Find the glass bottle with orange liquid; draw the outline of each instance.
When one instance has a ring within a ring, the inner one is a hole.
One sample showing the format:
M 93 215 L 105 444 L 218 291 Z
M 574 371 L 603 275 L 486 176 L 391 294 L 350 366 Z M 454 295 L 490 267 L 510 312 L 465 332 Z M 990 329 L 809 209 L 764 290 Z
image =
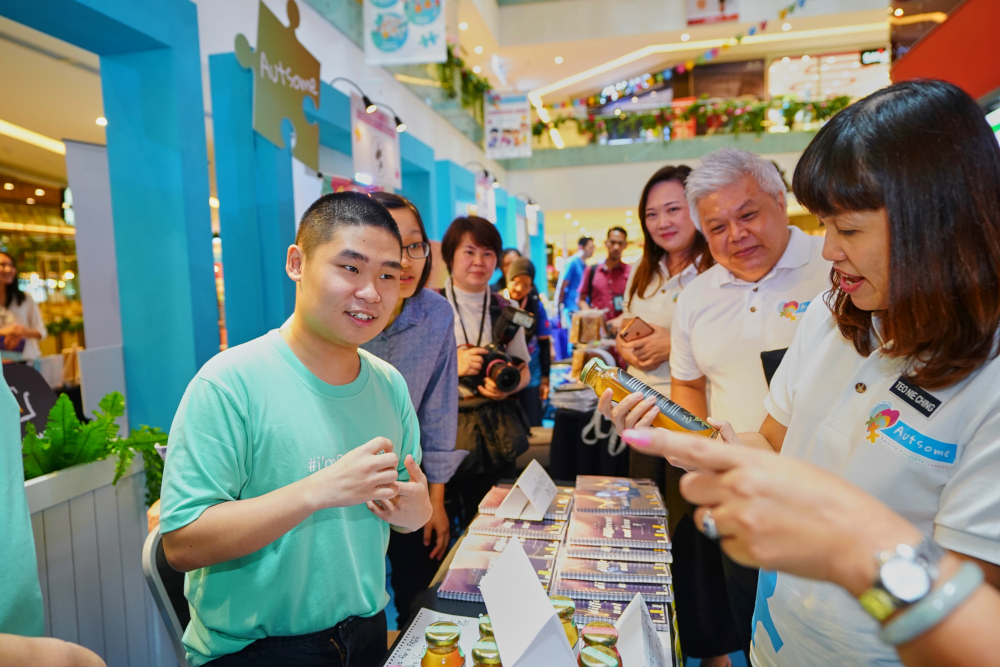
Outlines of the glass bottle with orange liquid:
M 578 660 L 579 667 L 622 667 L 619 657 L 609 648 L 602 646 L 586 646 L 581 651 Z
M 603 646 L 612 650 L 620 662 L 621 660 L 621 655 L 617 648 L 617 643 L 619 636 L 618 630 L 611 623 L 600 621 L 595 621 L 584 626 L 581 631 L 581 638 L 584 646 Z
M 613 400 L 619 402 L 632 393 L 638 392 L 649 398 L 654 398 L 659 411 L 653 421 L 652 426 L 676 431 L 689 432 L 712 438 L 716 437 L 718 433 L 712 426 L 629 374 L 622 369 L 608 366 L 597 358 L 593 358 L 584 366 L 580 376 L 581 381 L 591 387 L 600 396 L 608 389 L 613 390 Z
M 474 667 L 501 667 L 500 655 L 497 647 L 494 641 L 485 640 L 481 640 L 474 644 L 471 653 Z
M 550 596 L 550 600 L 558 615 L 571 648 L 575 651 L 579 638 L 579 631 L 574 622 L 574 616 L 576 609 L 576 602 L 567 596 Z
M 428 625 L 425 632 L 426 647 L 421 662 L 421 667 L 465 667 L 466 662 L 464 654 L 459 646 L 461 631 L 459 627 L 454 623 L 446 621 L 440 621 Z

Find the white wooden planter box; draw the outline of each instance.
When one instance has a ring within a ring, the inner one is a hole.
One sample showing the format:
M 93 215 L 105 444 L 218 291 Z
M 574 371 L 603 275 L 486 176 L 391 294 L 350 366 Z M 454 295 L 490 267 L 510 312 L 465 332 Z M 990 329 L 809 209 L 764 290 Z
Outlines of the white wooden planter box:
M 108 460 L 74 467 L 27 481 L 25 487 L 32 522 L 45 615 L 45 634 L 83 645 L 99 654 L 110 667 L 176 667 L 177 662 L 142 573 L 141 554 L 147 531 L 142 459 L 138 456 L 116 487 L 112 485 L 115 462 Z

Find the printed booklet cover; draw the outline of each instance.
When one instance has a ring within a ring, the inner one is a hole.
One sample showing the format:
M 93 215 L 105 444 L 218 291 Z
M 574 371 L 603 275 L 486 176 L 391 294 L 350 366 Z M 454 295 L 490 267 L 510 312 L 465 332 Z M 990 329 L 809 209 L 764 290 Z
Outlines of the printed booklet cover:
M 474 519 L 467 530 L 471 534 L 502 536 L 513 536 L 556 541 L 561 541 L 566 533 L 567 522 L 550 520 L 536 521 L 506 519 L 492 515 L 479 514 Z
M 544 515 L 544 519 L 565 521 L 569 518 L 570 510 L 572 505 L 574 489 L 570 487 L 557 487 L 557 494 Z M 509 493 L 512 484 L 501 484 L 492 488 L 479 504 L 478 509 L 480 514 L 494 515 L 500 505 Z
M 610 582 L 568 579 L 557 577 L 554 593 L 575 599 L 590 600 L 604 600 L 629 602 L 637 593 L 641 593 L 645 600 L 656 602 L 670 602 L 673 598 L 670 584 L 648 584 L 629 582 Z
M 487 535 L 479 535 L 469 534 L 463 538 L 460 549 L 464 551 L 479 551 L 501 553 L 512 538 L 520 541 L 528 558 L 553 558 L 557 556 L 560 546 L 559 542 L 548 540 L 540 540 L 521 537 L 510 537 Z
M 589 512 L 611 514 L 626 514 L 664 517 L 667 512 L 659 490 L 654 485 L 635 485 L 594 489 L 578 489 L 574 496 L 574 509 L 578 512 Z
M 566 556 L 571 558 L 597 560 L 611 560 L 626 561 L 636 563 L 672 563 L 672 555 L 669 548 L 653 549 L 622 547 L 618 548 L 607 546 L 591 546 L 567 544 L 563 549 Z
M 461 547 L 456 554 L 448 571 L 438 590 L 438 597 L 442 598 L 469 601 L 483 601 L 479 586 L 483 577 L 490 569 L 500 553 L 481 551 L 466 551 Z M 548 593 L 555 564 L 555 558 L 529 558 L 544 589 Z
M 599 560 L 575 558 L 564 558 L 560 567 L 560 576 L 564 579 L 573 579 L 615 582 L 619 581 L 654 584 L 668 584 L 673 582 L 670 567 L 665 563 L 647 563 L 612 560 Z
M 593 599 L 589 600 L 576 600 L 576 613 L 573 618 L 579 627 L 593 621 L 602 621 L 614 624 L 625 610 L 631 600 L 618 602 Z M 667 631 L 669 623 L 665 604 L 657 602 L 645 602 L 655 628 L 660 631 Z
M 649 548 L 668 548 L 670 543 L 666 528 L 665 518 L 614 514 L 597 514 L 574 512 L 569 529 L 569 543 L 586 545 Z

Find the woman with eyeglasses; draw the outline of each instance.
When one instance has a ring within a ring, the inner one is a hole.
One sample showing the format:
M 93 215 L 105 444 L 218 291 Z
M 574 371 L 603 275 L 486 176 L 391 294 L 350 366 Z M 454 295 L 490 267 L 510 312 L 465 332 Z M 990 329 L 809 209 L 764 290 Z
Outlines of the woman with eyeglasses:
M 423 454 L 422 467 L 427 478 L 433 509 L 432 517 L 423 530 L 408 534 L 391 532 L 388 554 L 391 565 L 391 580 L 400 627 L 408 619 L 412 602 L 421 591 L 427 588 L 449 546 L 449 522 L 444 503 L 444 488 L 467 453 L 455 449 L 458 414 L 458 366 L 452 307 L 444 297 L 429 289 L 424 289 L 431 272 L 431 247 L 418 210 L 409 200 L 395 194 L 376 192 L 371 197 L 386 207 L 396 222 L 402 238 L 403 247 L 400 298 L 389 324 L 378 336 L 362 346 L 367 351 L 392 364 L 404 377 L 419 421 Z

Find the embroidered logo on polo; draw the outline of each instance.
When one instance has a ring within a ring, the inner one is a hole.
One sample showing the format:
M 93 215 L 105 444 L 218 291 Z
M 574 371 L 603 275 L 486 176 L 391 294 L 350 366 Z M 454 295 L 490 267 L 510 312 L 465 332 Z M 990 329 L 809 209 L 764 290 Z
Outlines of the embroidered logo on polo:
M 869 419 L 865 422 L 868 433 L 867 440 L 872 443 L 880 442 L 895 449 L 909 458 L 933 467 L 947 467 L 955 464 L 957 453 L 957 445 L 943 442 L 927 436 L 900 419 L 900 413 L 890 401 L 882 401 L 875 404 L 869 414 Z
M 777 305 L 777 311 L 780 317 L 795 321 L 797 320 L 797 316 L 805 312 L 811 302 L 808 301 L 800 303 L 796 301 L 788 301 L 786 302 L 779 302 Z
M 942 402 L 939 399 L 923 389 L 909 382 L 902 376 L 893 383 L 890 389 L 891 393 L 899 397 L 923 415 L 929 418 Z

